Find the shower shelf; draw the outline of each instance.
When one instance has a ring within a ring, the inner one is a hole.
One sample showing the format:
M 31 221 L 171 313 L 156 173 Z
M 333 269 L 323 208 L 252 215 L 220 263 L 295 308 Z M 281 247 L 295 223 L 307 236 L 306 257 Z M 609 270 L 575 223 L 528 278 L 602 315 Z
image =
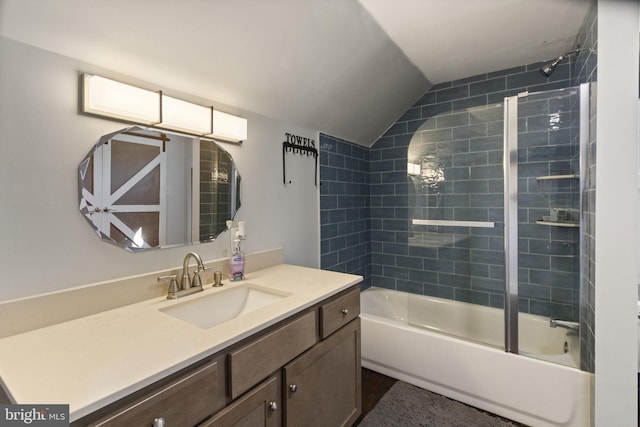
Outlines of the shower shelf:
M 579 174 L 570 174 L 568 175 L 556 175 L 542 176 L 538 176 L 537 175 L 536 180 L 540 181 L 545 180 L 567 179 L 572 179 L 579 178 Z
M 579 223 L 575 222 L 557 222 L 541 220 L 536 220 L 536 224 L 549 226 L 566 227 L 573 227 L 571 228 L 579 227 Z

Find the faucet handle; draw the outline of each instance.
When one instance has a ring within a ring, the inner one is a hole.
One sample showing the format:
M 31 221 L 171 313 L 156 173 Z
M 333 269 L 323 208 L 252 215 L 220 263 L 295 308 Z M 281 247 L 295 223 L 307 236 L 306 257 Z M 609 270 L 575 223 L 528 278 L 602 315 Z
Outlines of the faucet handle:
M 177 298 L 176 294 L 179 290 L 178 284 L 176 278 L 177 280 L 177 275 L 173 274 L 175 275 L 171 275 L 161 276 L 157 277 L 157 281 L 160 282 L 168 280 L 171 280 L 168 290 L 167 297 L 167 299 L 173 299 Z
M 193 278 L 191 282 L 191 287 L 202 287 L 202 282 L 200 276 L 200 269 L 196 269 L 198 270 L 194 271 Z
M 193 277 L 191 284 L 191 287 L 203 287 L 202 278 L 201 280 L 200 274 L 201 272 L 205 272 L 211 270 L 211 267 L 205 267 L 204 265 L 200 266 L 200 264 L 194 272 Z

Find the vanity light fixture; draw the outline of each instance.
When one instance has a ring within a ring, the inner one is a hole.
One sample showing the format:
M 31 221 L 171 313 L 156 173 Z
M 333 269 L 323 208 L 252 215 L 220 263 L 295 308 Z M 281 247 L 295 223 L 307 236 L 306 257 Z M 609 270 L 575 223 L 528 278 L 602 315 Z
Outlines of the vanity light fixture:
M 213 109 L 213 131 L 211 135 L 206 135 L 216 139 L 222 139 L 232 141 L 242 141 L 247 139 L 247 119 L 243 118 L 219 111 Z
M 83 74 L 83 112 L 148 125 L 153 125 L 161 122 L 161 93 L 140 88 L 95 75 Z
M 172 97 L 162 94 L 162 122 L 158 124 L 159 127 L 166 128 L 178 131 L 193 133 L 200 135 L 204 135 L 212 133 L 212 108 L 195 104 Z
M 240 142 L 247 139 L 247 119 L 216 110 L 212 107 L 207 107 L 165 95 L 160 91 L 154 91 L 141 88 L 95 75 L 83 74 L 83 82 L 82 111 L 93 115 L 127 121 L 132 123 L 148 125 L 175 130 L 207 138 L 218 139 L 234 142 Z

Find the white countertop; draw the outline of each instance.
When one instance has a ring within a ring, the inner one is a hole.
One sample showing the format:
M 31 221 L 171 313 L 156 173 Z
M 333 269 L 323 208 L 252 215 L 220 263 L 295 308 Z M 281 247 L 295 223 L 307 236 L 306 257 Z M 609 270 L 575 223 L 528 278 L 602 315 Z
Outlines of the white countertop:
M 78 419 L 228 346 L 361 281 L 360 276 L 283 264 L 248 274 L 243 282 L 226 283 L 223 287 L 213 288 L 208 284 L 203 292 L 172 301 L 161 297 L 122 307 L 0 339 L 0 380 L 13 402 L 24 404 L 70 404 L 70 421 Z M 255 284 L 292 294 L 279 301 L 210 329 L 202 329 L 163 313 L 158 309 L 225 290 L 246 283 Z

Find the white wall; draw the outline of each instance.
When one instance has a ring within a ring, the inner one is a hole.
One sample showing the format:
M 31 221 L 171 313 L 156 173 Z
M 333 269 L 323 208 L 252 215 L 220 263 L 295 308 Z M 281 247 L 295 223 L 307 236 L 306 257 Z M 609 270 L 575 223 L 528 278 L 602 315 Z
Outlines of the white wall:
M 637 426 L 637 391 L 636 387 L 637 337 L 636 299 L 637 259 L 636 189 L 637 121 L 639 30 L 638 1 L 600 0 L 598 4 L 598 47 L 596 229 L 595 346 L 595 426 Z
M 78 211 L 76 167 L 101 135 L 123 128 L 125 124 L 78 115 L 79 74 L 83 72 L 97 73 L 134 83 L 143 82 L 144 76 L 125 76 L 0 37 L 0 272 L 0 301 L 73 287 L 105 280 L 178 266 L 188 250 L 196 250 L 207 260 L 229 255 L 226 233 L 215 242 L 194 246 L 133 254 L 99 240 Z M 242 145 L 224 144 L 236 161 L 242 177 L 242 206 L 236 218 L 247 221 L 248 238 L 243 249 L 250 252 L 278 247 L 285 247 L 285 263 L 319 267 L 319 191 L 313 184 L 313 164 L 299 156 L 286 165 L 294 183 L 286 188 L 282 183 L 282 143 L 286 131 L 317 139 L 318 132 L 291 126 L 260 116 L 229 108 L 225 111 L 247 117 L 249 137 Z M 170 93 L 170 88 L 159 87 L 169 93 L 193 101 L 214 104 L 215 100 L 203 100 L 187 94 Z

